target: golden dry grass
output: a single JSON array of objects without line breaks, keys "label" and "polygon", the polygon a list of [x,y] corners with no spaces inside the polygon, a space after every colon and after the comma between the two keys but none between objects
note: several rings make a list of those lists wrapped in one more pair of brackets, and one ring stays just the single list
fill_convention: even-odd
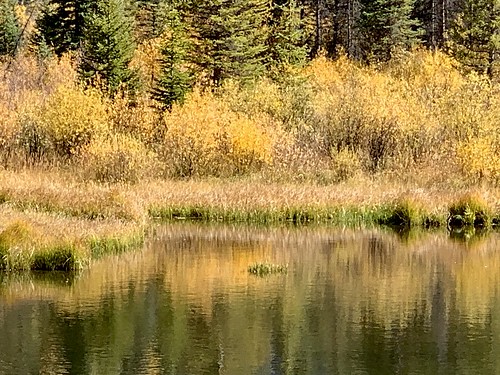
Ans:
[{"label": "golden dry grass", "polygon": [[378,179],[362,179],[326,186],[308,183],[294,184],[273,183],[249,178],[238,179],[166,180],[162,179],[143,181],[133,184],[102,184],[91,182],[83,182],[67,173],[50,172],[39,170],[26,169],[22,171],[12,171],[0,170],[0,194],[5,205],[20,210],[31,210],[54,213],[86,219],[112,219],[135,222],[143,226],[149,219],[149,211],[155,208],[183,208],[196,207],[201,210],[230,211],[245,213],[256,211],[278,212],[286,209],[323,210],[338,208],[371,208],[408,200],[413,201],[426,211],[439,215],[446,216],[451,205],[467,194],[479,197],[492,212],[498,212],[500,208],[500,188],[441,188],[437,186],[420,186],[413,183],[391,182],[384,178]]}]

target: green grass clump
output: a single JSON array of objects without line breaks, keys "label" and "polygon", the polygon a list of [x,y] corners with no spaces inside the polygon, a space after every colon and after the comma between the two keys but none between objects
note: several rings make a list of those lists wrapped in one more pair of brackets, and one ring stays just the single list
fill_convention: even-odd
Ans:
[{"label": "green grass clump", "polygon": [[386,206],[385,216],[383,211],[381,210],[382,215],[378,221],[379,224],[403,228],[410,228],[423,227],[427,228],[440,227],[445,221],[445,217],[442,218],[438,215],[427,212],[419,202],[412,199],[402,199],[390,205]]},{"label": "green grass clump", "polygon": [[491,211],[485,201],[481,198],[475,195],[465,195],[456,202],[451,205],[449,209],[449,214],[448,223],[450,227],[454,228],[466,226],[471,226],[479,228],[484,228],[489,227],[492,223],[492,218]]},{"label": "green grass clump", "polygon": [[144,232],[140,230],[140,232],[126,236],[120,236],[96,237],[92,238],[89,242],[90,251],[92,259],[98,259],[106,255],[117,254],[141,247],[144,243]]},{"label": "green grass clump", "polygon": [[422,226],[424,221],[424,217],[423,210],[420,205],[416,202],[407,198],[395,203],[390,209],[390,215],[382,220],[382,224],[394,226],[404,227],[408,228],[418,226]]},{"label": "green grass clump", "polygon": [[77,270],[83,268],[83,260],[78,256],[79,252],[76,246],[71,244],[60,244],[53,247],[49,247],[40,252],[34,253],[29,267],[31,270],[48,271],[64,271]]},{"label": "green grass clump", "polygon": [[257,276],[261,276],[261,277],[274,274],[287,274],[288,270],[288,266],[284,265],[265,263],[256,263],[248,267],[248,272]]},{"label": "green grass clump", "polygon": [[324,224],[360,225],[375,224],[381,222],[388,214],[385,206],[358,207],[352,206],[340,207],[304,205],[306,206],[266,208],[262,207],[254,208],[243,207],[245,208],[210,206],[155,206],[150,208],[148,213],[151,218],[162,221],[181,220],[196,220],[208,222],[218,221],[223,222],[235,222],[265,224],[280,224],[287,223],[301,225],[313,223]]}]

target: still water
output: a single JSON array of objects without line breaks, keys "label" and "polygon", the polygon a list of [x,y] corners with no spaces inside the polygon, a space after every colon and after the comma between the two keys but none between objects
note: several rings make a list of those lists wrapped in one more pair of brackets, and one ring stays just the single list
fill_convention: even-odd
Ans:
[{"label": "still water", "polygon": [[[258,228],[181,224],[160,228],[141,251],[106,258],[94,264],[91,270],[75,275],[61,273],[0,275],[0,374],[500,374],[500,238],[499,234],[461,239],[450,238],[446,232],[402,235],[387,231],[320,228]],[[246,268],[254,262],[288,263],[288,273],[259,277],[249,274]]]}]

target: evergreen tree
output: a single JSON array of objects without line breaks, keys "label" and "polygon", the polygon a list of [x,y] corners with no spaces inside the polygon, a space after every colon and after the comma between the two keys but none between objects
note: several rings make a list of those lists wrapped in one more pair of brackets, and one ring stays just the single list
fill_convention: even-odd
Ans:
[{"label": "evergreen tree", "polygon": [[21,32],[15,13],[15,5],[17,4],[17,0],[0,0],[0,55],[8,55],[12,56],[15,54],[17,45]]},{"label": "evergreen tree", "polygon": [[90,0],[50,0],[43,9],[40,16],[36,21],[36,27],[37,31],[34,35],[33,42],[36,45],[45,44],[51,47],[58,56],[68,51],[73,51],[78,49],[84,33],[85,25],[84,17],[86,13],[90,13],[94,8],[94,1]]},{"label": "evergreen tree", "polygon": [[445,47],[448,31],[457,14],[460,0],[415,0],[415,4],[413,13],[414,17],[421,23],[424,31],[423,38],[422,38],[425,45],[432,48],[441,48]]},{"label": "evergreen tree", "polygon": [[305,41],[300,14],[301,10],[296,0],[274,0],[269,25],[268,49],[267,53],[269,66],[279,67],[285,65],[301,65],[306,62],[307,54],[307,48]]},{"label": "evergreen tree", "polygon": [[85,14],[85,27],[81,50],[81,60],[79,66],[79,74],[84,81],[91,82],[97,78],[102,79],[105,87],[112,96],[123,83],[129,89],[133,89],[136,81],[134,72],[130,70],[129,65],[132,58],[135,46],[132,38],[131,29],[132,23],[126,12],[124,0],[99,0],[95,2],[93,11]]},{"label": "evergreen tree", "polygon": [[153,92],[153,98],[159,102],[164,109],[170,110],[173,104],[177,102],[182,102],[187,92],[191,89],[192,83],[192,74],[184,67],[186,62],[189,47],[189,43],[184,25],[179,12],[177,9],[172,9],[168,12],[167,27],[167,34],[163,43],[161,51],[161,74],[159,79]]},{"label": "evergreen tree", "polygon": [[462,10],[458,15],[450,30],[450,48],[452,53],[466,68],[483,73],[487,73],[491,78],[494,74],[496,65],[498,61],[498,55],[500,48],[500,0],[464,0]]},{"label": "evergreen tree", "polygon": [[192,16],[192,30],[195,40],[195,46],[191,59],[209,79],[211,83],[217,86],[226,78],[237,78],[243,81],[248,81],[262,74],[265,69],[265,52],[267,48],[265,44],[267,37],[266,18],[268,14],[268,3],[264,0],[193,0],[190,9]]},{"label": "evergreen tree", "polygon": [[172,9],[179,9],[179,5],[177,1],[159,0],[138,0],[136,5],[137,9],[135,13],[136,28],[135,33],[136,39],[139,43],[145,40],[156,38],[160,36],[166,29],[170,21],[170,13]]},{"label": "evergreen tree", "polygon": [[414,2],[414,0],[360,0],[360,7],[359,31],[362,36],[360,43],[362,54],[362,58],[367,61],[384,61],[389,60],[394,49],[407,48],[418,43],[421,32],[418,21],[411,18]]}]

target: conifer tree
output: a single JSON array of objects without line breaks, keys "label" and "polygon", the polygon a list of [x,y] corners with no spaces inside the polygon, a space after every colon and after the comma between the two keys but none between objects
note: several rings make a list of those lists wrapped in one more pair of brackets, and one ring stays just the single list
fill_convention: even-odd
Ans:
[{"label": "conifer tree", "polygon": [[85,14],[85,27],[81,50],[81,60],[79,66],[79,72],[82,79],[88,83],[97,78],[102,80],[105,88],[112,96],[123,83],[129,89],[133,89],[136,82],[136,74],[128,67],[132,58],[135,46],[132,38],[131,29],[132,24],[131,19],[127,14],[124,0],[99,0],[95,2],[93,11]]},{"label": "conifer tree", "polygon": [[226,78],[237,78],[243,82],[248,81],[262,74],[265,70],[265,55],[266,47],[265,42],[267,38],[266,18],[268,14],[268,3],[264,0],[193,0],[189,10],[192,15],[192,32],[195,38],[195,46],[191,59],[209,79],[211,83],[217,86]]},{"label": "conifer tree", "polygon": [[189,41],[187,37],[185,27],[181,18],[180,12],[176,9],[170,9],[167,15],[167,28],[165,38],[161,50],[161,72],[155,88],[153,92],[153,98],[159,102],[164,109],[170,110],[175,102],[182,102],[187,92],[191,89],[192,83],[192,74],[185,67],[189,46]]},{"label": "conifer tree", "polygon": [[90,0],[49,0],[47,4],[43,9],[40,16],[36,21],[36,27],[37,31],[32,40],[35,45],[45,44],[51,47],[58,56],[68,51],[73,51],[79,48],[84,33],[85,25],[84,15],[91,12],[94,8],[94,1]]},{"label": "conifer tree", "polygon": [[21,31],[15,13],[15,6],[18,2],[15,0],[0,0],[0,55],[8,55],[12,56],[14,55]]},{"label": "conifer tree", "polygon": [[500,48],[500,0],[464,0],[462,8],[451,28],[449,45],[452,53],[467,69],[476,71],[487,74],[491,77],[494,75],[499,56]]},{"label": "conifer tree", "polygon": [[166,29],[170,21],[170,11],[175,8],[175,9],[179,10],[180,6],[177,1],[161,0],[139,0],[136,2],[135,23],[135,31],[136,41],[139,43],[145,40],[156,38],[160,36]]},{"label": "conifer tree", "polygon": [[414,0],[360,0],[360,7],[359,32],[362,37],[360,43],[362,54],[362,58],[367,61],[384,61],[389,60],[394,49],[408,48],[419,42],[419,37],[421,33],[418,21],[411,17],[413,9]]},{"label": "conifer tree", "polygon": [[296,0],[275,0],[272,4],[271,16],[269,23],[268,49],[267,53],[269,66],[279,67],[283,65],[301,65],[306,62],[307,54],[307,49],[300,15],[301,9],[298,5]]}]

